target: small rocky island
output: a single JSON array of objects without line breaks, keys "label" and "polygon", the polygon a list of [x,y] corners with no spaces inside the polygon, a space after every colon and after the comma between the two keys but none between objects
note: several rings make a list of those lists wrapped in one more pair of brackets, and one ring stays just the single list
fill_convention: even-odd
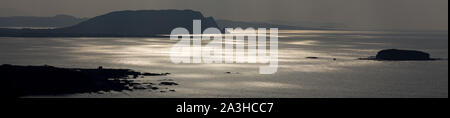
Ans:
[{"label": "small rocky island", "polygon": [[[27,66],[5,65],[0,65],[1,82],[0,89],[2,97],[15,97],[39,95],[55,95],[79,93],[88,93],[104,91],[117,91],[132,90],[142,85],[135,83],[131,80],[144,76],[165,76],[170,73],[144,73],[138,72],[128,69],[106,69],[102,67],[95,69],[64,68],[48,66]],[[156,87],[145,87],[154,89]]]},{"label": "small rocky island", "polygon": [[435,60],[439,60],[435,58],[431,58],[429,53],[423,52],[422,51],[410,50],[391,49],[385,49],[387,50],[382,50],[378,52],[376,56],[371,57],[367,58],[359,58],[362,60],[371,60],[390,61],[422,61]]}]

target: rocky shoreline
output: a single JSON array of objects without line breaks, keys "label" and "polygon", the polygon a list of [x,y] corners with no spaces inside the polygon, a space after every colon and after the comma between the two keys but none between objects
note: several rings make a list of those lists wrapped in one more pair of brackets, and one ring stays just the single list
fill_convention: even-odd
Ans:
[{"label": "rocky shoreline", "polygon": [[[139,72],[129,69],[106,69],[102,67],[95,69],[67,68],[61,68],[50,66],[21,66],[4,64],[0,66],[1,83],[0,88],[2,92],[1,96],[6,97],[15,97],[39,95],[55,95],[81,93],[91,93],[103,91],[105,92],[112,91],[120,91],[138,89],[141,84],[132,82],[136,78],[146,76],[166,76],[171,73],[145,73]],[[156,87],[144,87],[147,88],[156,89]]]}]

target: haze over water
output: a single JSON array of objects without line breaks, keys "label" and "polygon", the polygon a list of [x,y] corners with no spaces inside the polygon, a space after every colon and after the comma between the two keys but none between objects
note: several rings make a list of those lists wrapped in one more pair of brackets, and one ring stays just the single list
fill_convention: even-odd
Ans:
[{"label": "haze over water", "polygon": [[[401,62],[358,60],[356,59],[375,55],[379,50],[392,48],[421,50],[431,53],[432,57],[441,58],[448,58],[448,32],[395,32],[363,31],[297,30],[282,30],[279,35],[279,67],[277,73],[270,75],[259,75],[258,68],[261,64],[173,64],[170,60],[169,52],[172,46],[177,41],[172,41],[167,38],[4,38],[0,38],[0,64],[29,65],[50,65],[60,67],[82,68],[80,67],[93,68],[100,66],[107,68],[127,68],[145,72],[163,73],[168,72],[173,74],[163,77],[153,77],[139,78],[138,81],[147,82],[156,82],[162,79],[172,79],[181,85],[166,87],[170,90],[175,88],[176,92],[166,92],[143,90],[116,92],[91,93],[51,96],[28,96],[32,97],[163,97],[271,97],[280,97],[284,98],[295,97],[307,98],[314,97],[359,97],[448,97],[448,60],[434,61],[407,61]],[[317,59],[305,59],[312,56],[321,58]]]}]

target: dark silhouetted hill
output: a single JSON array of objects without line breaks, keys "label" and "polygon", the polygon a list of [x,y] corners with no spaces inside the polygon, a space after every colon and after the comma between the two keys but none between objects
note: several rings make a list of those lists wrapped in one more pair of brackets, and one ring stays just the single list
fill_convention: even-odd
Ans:
[{"label": "dark silhouetted hill", "polygon": [[4,29],[0,29],[0,36],[27,37],[90,37],[88,36],[97,37],[148,37],[157,36],[160,34],[170,34],[173,29],[179,27],[183,27],[192,32],[193,20],[202,20],[202,30],[211,27],[219,28],[218,26],[212,17],[204,17],[200,12],[189,10],[141,10],[137,11],[118,11],[95,17],[73,26],[49,30],[23,29],[18,30]]},{"label": "dark silhouetted hill", "polygon": [[58,16],[50,17],[44,17],[24,16],[4,17],[0,17],[0,27],[66,27],[75,25],[83,21],[88,20],[84,18],[77,18],[72,16],[66,15],[56,15]]},{"label": "dark silhouetted hill", "polygon": [[87,34],[102,34],[125,35],[137,35],[160,34],[170,34],[172,30],[178,27],[184,27],[191,31],[193,26],[193,20],[197,19],[202,21],[202,30],[211,27],[217,27],[217,26],[213,18],[209,17],[209,18],[204,17],[200,12],[188,10],[169,10],[153,11],[147,10],[149,11],[122,11],[109,13],[105,15],[98,16],[74,26],[66,28],[60,29],[61,31],[65,32]]}]

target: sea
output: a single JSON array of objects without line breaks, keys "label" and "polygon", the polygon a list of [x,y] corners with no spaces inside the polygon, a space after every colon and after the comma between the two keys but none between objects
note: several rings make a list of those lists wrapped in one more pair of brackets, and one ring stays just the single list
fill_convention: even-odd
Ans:
[{"label": "sea", "polygon": [[[148,89],[128,91],[108,91],[60,95],[32,96],[26,96],[26,98],[159,98],[448,98],[448,31],[363,31],[341,30],[280,30],[278,36],[278,71],[273,74],[259,74],[259,67],[267,64],[175,64],[170,59],[171,49],[178,41],[167,38],[129,38],[123,37],[101,38],[94,37],[62,38],[0,37],[0,64],[27,65],[48,65],[69,68],[96,68],[100,66],[104,68],[131,69],[141,72],[166,73],[172,73],[167,76],[160,76],[137,78],[135,82],[146,82],[155,83],[159,90],[153,90]],[[358,59],[377,55],[378,51],[392,48],[424,51],[430,53],[433,58],[440,58],[444,60],[430,61],[385,61],[363,60]],[[158,82],[169,80],[180,84],[175,86],[159,86]]]}]

